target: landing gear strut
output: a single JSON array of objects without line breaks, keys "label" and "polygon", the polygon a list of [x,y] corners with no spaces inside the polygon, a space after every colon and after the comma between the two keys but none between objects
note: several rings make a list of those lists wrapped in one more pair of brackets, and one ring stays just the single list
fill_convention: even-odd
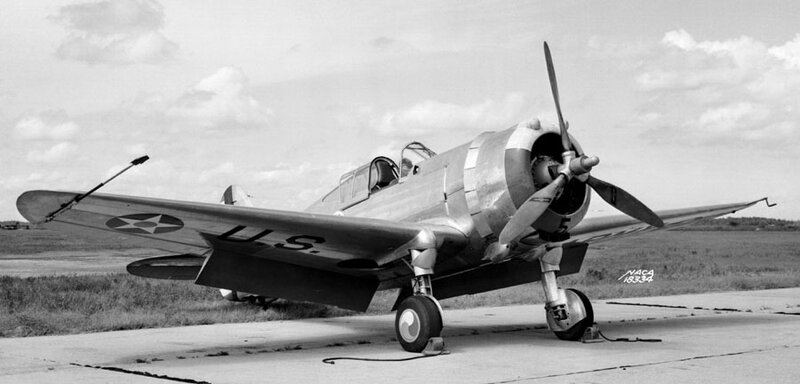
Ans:
[{"label": "landing gear strut", "polygon": [[412,282],[414,293],[402,301],[397,310],[395,321],[395,329],[397,338],[404,350],[411,352],[420,352],[426,347],[429,339],[440,336],[443,326],[441,309],[432,292],[431,277],[435,260],[435,249],[428,249],[424,251],[411,250],[412,264],[415,275]]},{"label": "landing gear strut", "polygon": [[547,301],[545,308],[548,325],[559,339],[574,341],[579,340],[587,328],[593,324],[593,310],[590,302],[586,296],[580,291],[573,289],[564,290],[558,287],[556,279],[556,273],[559,269],[562,253],[562,247],[554,247],[539,259],[542,272],[542,285]]}]

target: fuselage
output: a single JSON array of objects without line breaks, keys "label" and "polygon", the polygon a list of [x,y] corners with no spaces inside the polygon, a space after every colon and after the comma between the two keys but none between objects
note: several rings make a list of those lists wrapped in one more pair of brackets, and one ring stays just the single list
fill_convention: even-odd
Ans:
[{"label": "fuselage", "polygon": [[[443,224],[456,228],[469,238],[469,246],[453,255],[448,255],[437,264],[437,273],[459,270],[480,264],[486,245],[495,239],[519,206],[539,188],[551,181],[547,172],[547,162],[555,162],[561,155],[559,130],[556,126],[541,125],[537,119],[499,132],[484,132],[469,142],[415,164],[413,171],[395,183],[375,191],[364,191],[363,198],[354,200],[342,197],[344,186],[340,186],[308,208],[309,212],[422,223]],[[543,242],[536,233],[564,233],[578,223],[586,213],[590,195],[585,185],[579,184],[566,189],[557,202],[532,226],[530,234],[510,256],[530,251]],[[573,140],[576,152],[582,153],[577,143]],[[355,193],[347,189],[347,198]],[[538,173],[532,167],[541,167]],[[369,183],[363,184],[362,188],[368,188]]]}]

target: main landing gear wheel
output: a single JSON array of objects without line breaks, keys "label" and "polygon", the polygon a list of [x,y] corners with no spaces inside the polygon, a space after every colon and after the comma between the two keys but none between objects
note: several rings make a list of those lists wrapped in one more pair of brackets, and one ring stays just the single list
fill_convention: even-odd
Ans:
[{"label": "main landing gear wheel", "polygon": [[404,350],[411,352],[421,352],[426,346],[430,338],[435,337],[439,337],[443,326],[440,312],[436,303],[429,297],[422,295],[415,295],[409,297],[402,301],[397,310],[395,322],[395,329],[397,338]]},{"label": "main landing gear wheel", "polygon": [[558,338],[562,340],[575,341],[580,340],[586,329],[593,324],[593,308],[588,298],[581,292],[575,289],[566,289],[564,292],[566,296],[568,305],[568,319],[561,321],[556,321],[551,310],[546,309],[547,319],[548,324]]}]

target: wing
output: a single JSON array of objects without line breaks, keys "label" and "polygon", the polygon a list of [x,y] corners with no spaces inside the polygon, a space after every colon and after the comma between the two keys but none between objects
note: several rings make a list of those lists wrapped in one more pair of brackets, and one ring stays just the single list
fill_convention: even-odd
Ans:
[{"label": "wing", "polygon": [[570,241],[589,243],[613,239],[628,235],[662,229],[673,228],[686,225],[702,219],[716,217],[736,212],[763,201],[767,202],[767,197],[755,201],[739,203],[697,207],[655,212],[666,224],[661,228],[656,228],[627,216],[623,215],[585,219],[570,231]]},{"label": "wing", "polygon": [[[126,196],[94,194],[42,226],[90,237],[122,242],[187,255],[208,255],[195,281],[198,284],[296,300],[306,300],[362,310],[366,309],[382,276],[394,262],[408,254],[408,250],[431,247],[424,234],[433,233],[441,261],[467,245],[467,237],[455,228],[445,225],[397,222],[375,219],[270,210],[247,207]],[[33,223],[42,222],[46,216],[77,195],[73,192],[43,191],[29,191],[18,197],[17,206],[21,214]]]}]

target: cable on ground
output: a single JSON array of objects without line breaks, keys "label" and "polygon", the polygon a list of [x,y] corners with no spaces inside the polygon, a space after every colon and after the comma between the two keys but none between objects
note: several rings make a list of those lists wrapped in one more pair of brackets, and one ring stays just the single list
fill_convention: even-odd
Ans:
[{"label": "cable on ground", "polygon": [[597,332],[601,337],[607,341],[612,342],[662,342],[662,339],[644,339],[636,337],[635,339],[625,338],[616,338],[612,339],[607,337],[598,329]]}]

